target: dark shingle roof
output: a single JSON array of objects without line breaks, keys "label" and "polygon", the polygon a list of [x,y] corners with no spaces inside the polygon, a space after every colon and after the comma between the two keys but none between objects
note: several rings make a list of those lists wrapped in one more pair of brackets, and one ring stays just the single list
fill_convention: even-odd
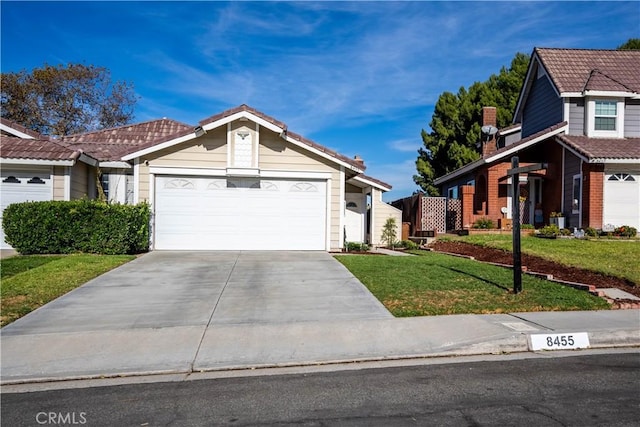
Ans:
[{"label": "dark shingle roof", "polygon": [[640,138],[605,139],[603,138],[590,138],[585,136],[557,135],[557,139],[590,160],[599,159],[607,159],[616,160],[631,159],[635,160],[640,159]]},{"label": "dark shingle roof", "polygon": [[582,92],[586,90],[621,91],[640,93],[640,50],[612,50],[578,49],[535,48],[534,52],[540,60],[559,92]]}]

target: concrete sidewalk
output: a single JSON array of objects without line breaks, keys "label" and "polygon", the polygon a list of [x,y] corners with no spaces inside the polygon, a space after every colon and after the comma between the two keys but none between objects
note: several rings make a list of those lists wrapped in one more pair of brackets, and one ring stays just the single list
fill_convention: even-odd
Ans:
[{"label": "concrete sidewalk", "polygon": [[169,252],[155,251],[102,275],[0,330],[1,357],[0,383],[4,385],[77,379],[164,374],[188,374],[193,372],[326,364],[345,362],[529,352],[531,335],[550,333],[588,333],[589,348],[640,347],[640,310],[622,310],[579,312],[551,312],[394,318],[374,296],[341,264],[326,252]]},{"label": "concrete sidewalk", "polygon": [[221,370],[329,364],[345,362],[526,352],[530,351],[530,335],[538,334],[587,332],[591,348],[640,347],[640,309],[584,312],[547,312],[486,315],[458,315],[429,317],[282,323],[278,324],[220,324],[120,330],[99,330],[70,333],[49,333],[26,335],[3,335],[2,340],[2,385],[8,384],[141,375],[200,372]]}]

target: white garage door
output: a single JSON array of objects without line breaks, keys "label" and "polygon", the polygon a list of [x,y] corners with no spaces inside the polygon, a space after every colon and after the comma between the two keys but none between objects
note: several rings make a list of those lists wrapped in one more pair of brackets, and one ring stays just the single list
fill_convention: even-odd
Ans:
[{"label": "white garage door", "polygon": [[[10,204],[29,201],[44,201],[52,199],[52,181],[49,167],[39,168],[32,168],[28,170],[12,169],[8,169],[3,167],[0,176],[0,203],[1,213]],[[1,238],[0,247],[4,249],[9,249],[12,247],[5,240],[5,236],[4,231],[0,225],[0,236]],[[0,224],[2,215],[0,212]]]},{"label": "white garage door", "polygon": [[225,178],[158,176],[155,182],[155,249],[190,250],[324,250],[326,246],[326,180],[264,180],[248,178],[237,179]]},{"label": "white garage door", "polygon": [[628,173],[614,173],[605,175],[604,194],[604,225],[610,224],[617,227],[624,225],[630,225],[640,230],[640,174]]}]

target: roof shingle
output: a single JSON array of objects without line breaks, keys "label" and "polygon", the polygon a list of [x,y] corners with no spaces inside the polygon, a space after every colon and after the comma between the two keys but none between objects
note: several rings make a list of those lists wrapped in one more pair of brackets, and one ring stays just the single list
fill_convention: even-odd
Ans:
[{"label": "roof shingle", "polygon": [[584,136],[563,135],[557,135],[558,140],[570,147],[590,160],[595,159],[628,160],[640,160],[640,138],[605,139],[603,138],[591,138]]},{"label": "roof shingle", "polygon": [[614,50],[578,49],[534,48],[534,52],[538,57],[560,93],[573,92],[582,92],[586,90],[621,91],[640,93],[640,50]]},{"label": "roof shingle", "polygon": [[50,139],[25,139],[14,137],[2,136],[0,139],[0,152],[2,158],[41,160],[76,160],[79,156],[83,152]]}]

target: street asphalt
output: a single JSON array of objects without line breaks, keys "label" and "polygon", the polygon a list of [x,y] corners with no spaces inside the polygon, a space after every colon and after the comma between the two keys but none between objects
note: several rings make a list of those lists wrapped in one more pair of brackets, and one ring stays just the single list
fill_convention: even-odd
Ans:
[{"label": "street asphalt", "polygon": [[621,310],[578,312],[548,312],[394,318],[347,269],[326,252],[173,252],[155,251],[109,272],[1,329],[1,385],[67,380],[139,376],[201,372],[432,357],[529,352],[535,350],[532,337],[558,335],[585,338],[589,348],[640,347],[640,310]]}]

